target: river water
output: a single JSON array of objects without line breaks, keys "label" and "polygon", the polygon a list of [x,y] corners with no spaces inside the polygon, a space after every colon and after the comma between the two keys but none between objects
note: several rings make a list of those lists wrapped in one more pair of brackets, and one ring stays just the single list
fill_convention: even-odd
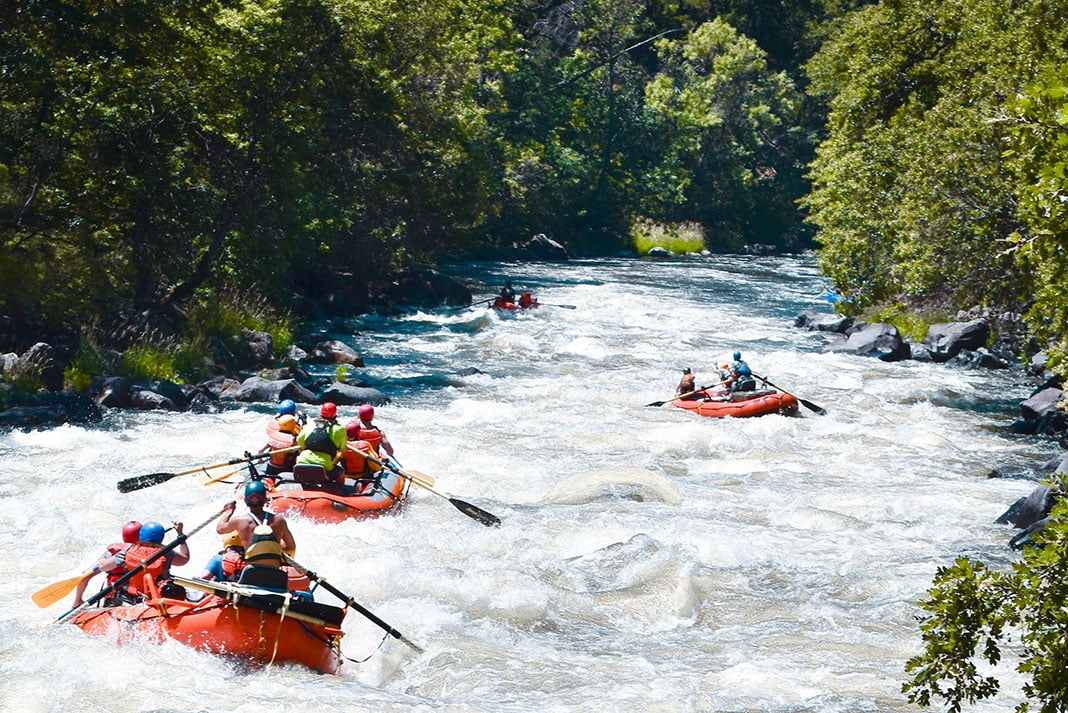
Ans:
[{"label": "river water", "polygon": [[[51,621],[70,607],[70,598],[43,611],[29,597],[45,584],[83,572],[128,519],[203,522],[234,494],[227,484],[205,486],[195,473],[124,495],[114,485],[126,476],[219,463],[261,447],[270,406],[232,409],[217,415],[112,412],[101,425],[1,435],[0,571],[6,572],[0,628],[0,709],[23,711],[726,711],[914,711],[900,692],[904,662],[921,647],[914,619],[935,570],[962,553],[1008,564],[1010,530],[992,522],[1011,502],[1033,489],[1030,480],[986,478],[993,465],[1021,474],[1055,455],[1054,445],[1007,432],[1032,384],[1018,372],[983,372],[910,362],[893,364],[824,352],[824,337],[791,326],[801,309],[829,310],[811,258],[731,256],[661,262],[617,260],[560,264],[472,264],[454,271],[496,289],[507,278],[554,306],[503,318],[482,307],[338,321],[323,329],[365,353],[367,365],[358,375],[393,398],[376,413],[403,466],[435,477],[438,490],[500,516],[501,528],[486,528],[438,496],[419,489],[397,516],[328,525],[293,519],[298,558],[426,650],[419,655],[354,612],[346,619],[343,653],[353,659],[334,677],[282,665],[252,672],[174,643],[118,646]],[[738,348],[756,373],[827,410],[822,417],[803,407],[798,416],[716,420],[644,404],[669,398],[685,365],[703,382]],[[219,544],[212,525],[189,539],[193,562],[175,571],[195,576]],[[1006,667],[1003,697],[974,710],[1005,710],[1019,700],[1019,679]]]}]

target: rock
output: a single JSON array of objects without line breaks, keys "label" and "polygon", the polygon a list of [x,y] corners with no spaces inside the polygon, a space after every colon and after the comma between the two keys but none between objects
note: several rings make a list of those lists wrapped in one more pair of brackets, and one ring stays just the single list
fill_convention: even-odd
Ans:
[{"label": "rock", "polygon": [[647,251],[646,256],[654,258],[670,258],[676,256],[673,252],[661,246],[654,246]]},{"label": "rock", "polygon": [[991,333],[990,326],[985,319],[980,318],[965,322],[938,323],[930,325],[924,344],[928,349],[934,362],[945,362],[953,358],[963,350],[977,350],[986,345]]},{"label": "rock", "polygon": [[994,521],[999,524],[1010,524],[1019,528],[1025,528],[1048,515],[1055,502],[1056,492],[1052,487],[1041,485],[1033,490],[1028,496],[1018,499],[1000,516]]},{"label": "rock", "polygon": [[896,327],[886,323],[870,323],[859,327],[850,332],[845,342],[831,345],[828,350],[836,352],[873,357],[889,362],[905,360],[909,358],[911,353],[909,346],[901,337]]},{"label": "rock", "polygon": [[812,310],[804,310],[795,319],[794,326],[804,329],[845,334],[854,326],[853,318],[835,313],[825,313]]},{"label": "rock", "polygon": [[344,343],[338,340],[326,340],[315,345],[312,352],[307,359],[308,363],[325,364],[347,364],[355,366],[363,366],[364,362],[362,355]]},{"label": "rock", "polygon": [[301,403],[315,403],[319,400],[316,395],[293,379],[270,381],[254,375],[243,381],[232,397],[238,402],[259,402],[276,404],[283,399],[289,399]]},{"label": "rock", "polygon": [[471,305],[472,297],[470,289],[458,280],[434,270],[425,269],[400,272],[383,292],[383,297],[392,304],[404,304],[430,308],[445,305]]},{"label": "rock", "polygon": [[945,363],[951,365],[972,368],[1005,369],[1010,365],[1003,360],[995,356],[985,349],[981,348],[975,351],[966,349],[962,350],[955,356]]},{"label": "rock", "polygon": [[273,339],[269,333],[246,328],[242,328],[238,336],[236,352],[242,357],[241,365],[247,365],[253,368],[261,368],[270,367],[274,364],[273,345]]},{"label": "rock", "polygon": [[552,261],[567,261],[570,257],[567,251],[561,244],[541,233],[533,236],[522,248],[534,259]]},{"label": "rock", "polygon": [[374,405],[379,405],[390,403],[390,399],[382,392],[375,388],[355,386],[335,381],[328,386],[319,396],[319,403],[332,402],[339,405],[354,405],[364,403],[370,403]]},{"label": "rock", "polygon": [[130,391],[130,407],[142,410],[159,410],[178,411],[180,410],[175,403],[166,397],[160,394],[145,388],[134,385]]},{"label": "rock", "polygon": [[1048,387],[1039,391],[1026,400],[1021,403],[1020,406],[1024,418],[1031,419],[1041,418],[1056,410],[1057,405],[1062,397],[1064,393],[1062,389],[1054,387]]},{"label": "rock", "polygon": [[99,406],[111,408],[129,408],[131,383],[126,377],[116,376],[97,378],[91,382],[88,392],[89,396]]}]

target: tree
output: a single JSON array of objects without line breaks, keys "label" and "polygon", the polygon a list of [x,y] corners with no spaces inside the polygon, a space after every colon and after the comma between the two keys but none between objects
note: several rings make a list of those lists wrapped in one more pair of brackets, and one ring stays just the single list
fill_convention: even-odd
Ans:
[{"label": "tree", "polygon": [[1065,25],[1048,21],[1053,9],[1042,2],[1005,3],[991,0],[932,3],[905,0],[866,6],[854,11],[808,64],[813,89],[829,98],[828,138],[820,145],[811,169],[814,189],[804,202],[818,231],[822,267],[842,292],[852,294],[858,307],[903,295],[918,299],[947,298],[959,304],[979,303],[1015,308],[1028,299],[1031,279],[1006,252],[1004,239],[1021,228],[1014,175],[1002,155],[1008,135],[1004,123],[997,120],[1012,97],[1034,79],[1041,57],[1064,50]]},{"label": "tree", "polygon": [[782,244],[784,236],[799,224],[794,201],[801,195],[798,189],[803,151],[796,135],[796,119],[801,97],[786,73],[769,71],[764,54],[753,41],[738,34],[727,22],[717,19],[699,26],[682,39],[665,38],[657,41],[663,68],[645,90],[650,106],[665,117],[673,138],[668,160],[661,163],[664,193],[686,198],[684,205],[677,208],[684,218],[702,221],[713,235],[734,237],[731,247],[739,247],[744,240]]},{"label": "tree", "polygon": [[[1068,597],[1068,508],[1063,499],[1051,511],[1052,523],[1034,537],[1039,547],[1026,547],[1010,571],[996,571],[981,562],[960,556],[953,566],[939,568],[927,599],[919,603],[925,614],[919,619],[925,652],[909,660],[905,670],[912,677],[903,687],[910,701],[927,707],[936,699],[943,699],[948,710],[960,712],[962,705],[993,697],[1001,688],[995,673],[983,673],[1002,663],[1002,651],[1010,641],[1018,662],[1015,668],[1027,678],[1023,693],[1038,704],[1040,713],[1057,713],[1068,709],[1068,687],[1063,683],[1068,655],[1068,609],[1063,605]],[[1032,709],[1026,701],[1015,709],[1021,712]]]}]

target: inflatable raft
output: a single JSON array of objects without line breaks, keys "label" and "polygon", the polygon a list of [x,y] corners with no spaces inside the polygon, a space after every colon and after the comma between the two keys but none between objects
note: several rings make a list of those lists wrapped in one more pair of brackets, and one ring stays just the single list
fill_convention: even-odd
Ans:
[{"label": "inflatable raft", "polygon": [[119,644],[135,639],[159,642],[172,639],[196,649],[226,656],[251,665],[262,665],[294,663],[322,673],[336,673],[341,665],[340,642],[345,609],[300,598],[292,594],[243,584],[174,577],[174,581],[188,588],[207,592],[207,596],[196,602],[162,597],[154,590],[154,598],[142,603],[83,610],[70,620],[88,634],[109,638]]},{"label": "inflatable raft", "polygon": [[407,483],[405,479],[390,471],[381,471],[378,477],[371,479],[360,479],[341,492],[340,488],[307,486],[293,481],[281,480],[268,490],[269,509],[275,512],[302,516],[322,522],[339,522],[349,519],[365,519],[393,513],[398,510],[405,496]]},{"label": "inflatable raft", "polygon": [[540,306],[536,298],[531,298],[529,302],[525,301],[508,301],[498,296],[494,300],[491,306],[495,309],[509,312],[516,311],[521,311],[538,308]]},{"label": "inflatable raft", "polygon": [[717,418],[728,417],[752,417],[775,413],[786,415],[795,415],[798,409],[798,399],[791,394],[773,389],[761,389],[756,391],[728,393],[718,390],[703,390],[695,392],[692,397],[684,399],[676,399],[671,402],[674,407],[687,410],[702,416]]}]

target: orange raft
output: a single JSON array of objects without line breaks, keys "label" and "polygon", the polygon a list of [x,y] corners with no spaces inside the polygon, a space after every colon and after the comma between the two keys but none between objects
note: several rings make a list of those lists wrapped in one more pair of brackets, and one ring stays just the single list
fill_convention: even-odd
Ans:
[{"label": "orange raft", "polygon": [[342,622],[347,610],[338,607],[300,599],[291,595],[242,584],[175,577],[175,582],[210,593],[198,602],[156,596],[142,603],[83,610],[70,619],[88,634],[109,638],[120,645],[134,639],[160,642],[169,638],[199,650],[227,656],[252,665],[295,663],[321,673],[336,673],[341,665],[340,643]]},{"label": "orange raft", "polygon": [[798,399],[791,394],[773,389],[762,389],[756,391],[728,393],[710,390],[699,390],[689,398],[672,400],[672,406],[690,411],[702,416],[717,418],[728,417],[752,417],[775,413],[786,415],[795,415],[798,409]]},{"label": "orange raft", "polygon": [[310,487],[294,481],[278,481],[268,492],[270,509],[275,512],[305,516],[310,519],[333,523],[353,519],[367,519],[395,512],[403,501],[407,484],[404,478],[390,471],[382,470],[375,478],[359,479],[354,485],[346,486],[344,493],[339,489]]}]

